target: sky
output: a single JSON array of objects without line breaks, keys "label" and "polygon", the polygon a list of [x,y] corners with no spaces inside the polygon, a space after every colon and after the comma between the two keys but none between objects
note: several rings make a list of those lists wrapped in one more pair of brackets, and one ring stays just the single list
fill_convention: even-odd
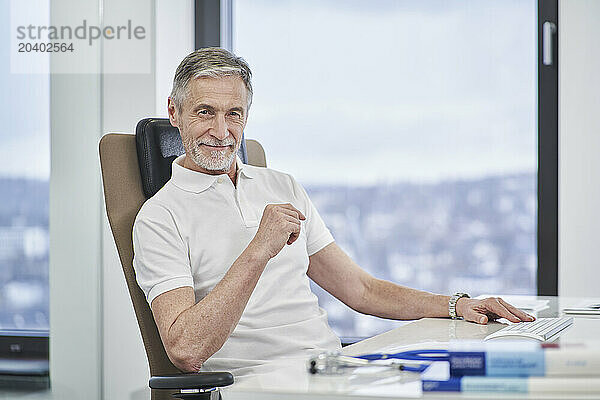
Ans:
[{"label": "sky", "polygon": [[342,1],[284,0],[280,1],[236,0],[234,4],[234,51],[248,61],[253,71],[254,97],[245,137],[258,139],[265,147],[269,166],[291,173],[304,184],[318,183],[358,185],[403,181],[422,182],[473,178],[519,172],[534,172],[537,168],[537,75],[536,2],[531,0],[462,1]]},{"label": "sky", "polygon": [[[537,167],[537,137],[536,2],[532,0],[391,1],[287,0],[235,0],[234,5],[234,50],[249,62],[253,70],[254,100],[246,130],[246,137],[258,139],[266,149],[269,166],[291,173],[304,184],[317,183],[359,185],[397,181],[438,181],[446,179],[465,179],[516,172],[534,172]],[[0,116],[6,127],[0,131],[0,176],[21,176],[45,179],[49,176],[49,76],[10,74],[10,16],[8,0],[0,0]]]},{"label": "sky", "polygon": [[[41,74],[12,74],[10,67],[10,35],[15,33],[11,31],[10,14],[11,1],[5,0],[0,0],[0,119],[4,125],[0,131],[0,177],[22,177],[48,180],[50,170],[50,134],[49,101],[50,91],[49,76]],[[12,2],[14,6],[20,4],[21,11],[37,12],[39,8],[31,7],[29,2]],[[35,1],[39,5],[45,1]]]}]

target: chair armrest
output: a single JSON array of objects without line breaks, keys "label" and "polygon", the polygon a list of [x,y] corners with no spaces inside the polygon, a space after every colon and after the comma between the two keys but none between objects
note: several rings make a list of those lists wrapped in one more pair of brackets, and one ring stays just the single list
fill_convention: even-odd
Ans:
[{"label": "chair armrest", "polygon": [[234,379],[232,374],[228,372],[201,372],[197,373],[190,373],[173,375],[157,376],[150,377],[149,384],[150,388],[155,389],[174,389],[178,390],[185,389],[209,389],[217,387],[221,387],[230,385],[234,383]]}]

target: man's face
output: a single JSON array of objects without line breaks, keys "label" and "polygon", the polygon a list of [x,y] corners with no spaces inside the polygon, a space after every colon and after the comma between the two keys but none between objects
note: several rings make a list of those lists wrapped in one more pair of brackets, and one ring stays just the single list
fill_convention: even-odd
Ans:
[{"label": "man's face", "polygon": [[178,127],[180,131],[186,155],[183,166],[197,171],[211,174],[228,173],[235,173],[235,156],[241,144],[241,140],[247,117],[247,90],[241,78],[236,76],[227,76],[219,78],[204,77],[191,80],[188,85],[188,95],[182,105],[181,110],[177,110],[172,100],[169,98],[169,116],[172,125]]}]

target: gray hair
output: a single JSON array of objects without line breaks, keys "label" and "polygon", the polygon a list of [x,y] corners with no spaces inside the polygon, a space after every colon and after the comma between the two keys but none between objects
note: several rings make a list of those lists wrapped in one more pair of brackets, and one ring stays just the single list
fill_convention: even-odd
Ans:
[{"label": "gray hair", "polygon": [[181,110],[184,100],[188,94],[188,85],[190,80],[203,77],[207,77],[218,78],[226,76],[239,76],[243,81],[246,87],[248,95],[248,109],[250,108],[253,92],[251,82],[251,72],[250,68],[245,60],[224,49],[215,47],[209,47],[196,50],[185,57],[177,68],[174,79],[172,91],[170,96],[174,102],[178,110]]}]

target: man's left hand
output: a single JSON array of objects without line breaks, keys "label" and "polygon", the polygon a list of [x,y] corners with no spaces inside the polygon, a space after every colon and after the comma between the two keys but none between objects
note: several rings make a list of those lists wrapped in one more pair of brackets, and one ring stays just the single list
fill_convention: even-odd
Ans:
[{"label": "man's left hand", "polygon": [[503,317],[511,322],[520,322],[524,321],[528,322],[535,321],[534,317],[522,311],[506,302],[500,298],[488,298],[480,300],[463,297],[457,301],[456,305],[457,315],[465,319],[463,320],[484,324],[491,320],[495,320]]}]

